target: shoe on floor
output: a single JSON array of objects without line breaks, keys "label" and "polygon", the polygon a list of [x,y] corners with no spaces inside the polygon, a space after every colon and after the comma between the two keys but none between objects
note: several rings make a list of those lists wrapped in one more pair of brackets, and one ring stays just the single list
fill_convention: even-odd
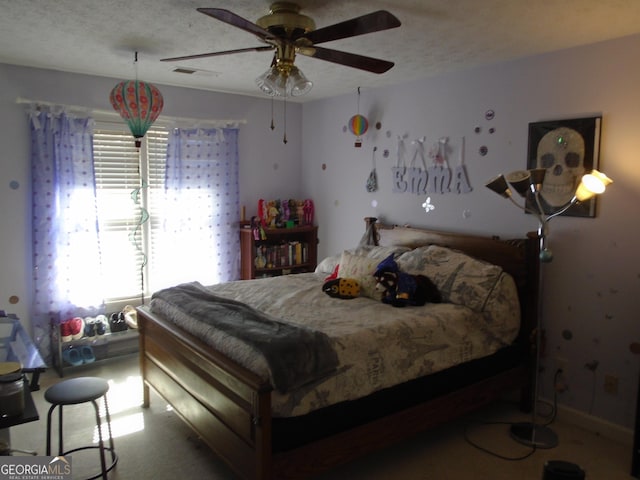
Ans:
[{"label": "shoe on floor", "polygon": [[125,320],[124,314],[121,312],[117,313],[112,313],[109,321],[111,333],[124,331],[128,329],[128,326]]},{"label": "shoe on floor", "polygon": [[99,314],[95,319],[95,323],[96,333],[99,335],[104,335],[107,331],[108,324],[108,320],[106,316],[102,314]]},{"label": "shoe on floor", "polygon": [[66,320],[60,323],[60,333],[61,341],[64,342],[68,342],[72,340],[72,336],[70,332],[70,320]]},{"label": "shoe on floor", "polygon": [[81,347],[80,348],[80,352],[82,357],[82,361],[85,363],[91,363],[95,361],[96,359],[93,350],[91,346],[86,345]]},{"label": "shoe on floor", "polygon": [[84,320],[85,327],[84,328],[84,335],[87,337],[94,337],[96,334],[96,319],[93,317],[85,317]]},{"label": "shoe on floor", "polygon": [[63,351],[62,355],[64,360],[69,364],[73,366],[78,366],[83,364],[83,360],[81,355],[77,348],[70,348]]},{"label": "shoe on floor", "polygon": [[126,305],[122,311],[124,315],[125,320],[129,328],[134,329],[138,329],[137,320],[137,313],[134,307],[130,305]]},{"label": "shoe on floor", "polygon": [[84,333],[84,326],[85,328],[84,320],[80,317],[75,317],[68,321],[69,325],[69,331],[71,335],[73,340],[77,340],[83,337]]}]

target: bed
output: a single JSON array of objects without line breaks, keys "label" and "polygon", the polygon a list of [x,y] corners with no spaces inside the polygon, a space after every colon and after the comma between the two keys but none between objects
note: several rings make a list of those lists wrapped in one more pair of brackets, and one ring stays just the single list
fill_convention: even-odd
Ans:
[{"label": "bed", "polygon": [[[538,284],[538,239],[534,233],[520,240],[433,231],[417,228],[382,225],[366,217],[366,232],[360,246],[323,260],[315,272],[270,279],[248,280],[206,287],[190,285],[177,293],[228,299],[234,309],[246,308],[253,314],[265,315],[278,329],[303,317],[315,322],[330,350],[312,350],[307,325],[299,327],[307,337],[294,336],[299,352],[270,356],[294,358],[301,371],[280,371],[267,360],[245,359],[239,345],[229,341],[227,333],[219,346],[208,337],[211,329],[188,317],[181,323],[182,297],[164,297],[159,293],[151,305],[138,308],[141,371],[144,385],[144,406],[148,406],[152,387],[222,460],[244,479],[272,479],[305,478],[465,414],[507,394],[520,391],[522,411],[530,410]],[[325,277],[336,267],[344,274],[363,274],[357,270],[342,269],[352,259],[373,264],[391,252],[401,269],[416,274],[426,267],[445,297],[444,303],[402,308],[382,304],[374,295],[346,301],[319,293]],[[462,339],[460,346],[434,332],[424,333],[414,317],[424,310],[434,313],[434,324]],[[401,358],[394,360],[376,344],[391,343],[385,328],[396,323],[402,328],[392,338],[407,337],[413,344],[396,349]],[[346,337],[335,340],[333,317],[356,318],[356,314],[340,314],[342,308],[365,312],[364,333],[349,324],[338,326]],[[273,317],[277,304],[283,304],[292,321]],[[481,324],[482,338],[469,333],[470,325]],[[448,314],[464,311],[467,318],[457,323]],[[451,270],[436,270],[446,263],[450,268],[454,257],[455,280]],[[272,302],[265,301],[270,287],[275,291]],[[215,316],[207,304],[201,315]],[[364,294],[368,277],[360,277]],[[299,309],[286,301],[296,299]],[[504,300],[508,308],[495,306]]]}]

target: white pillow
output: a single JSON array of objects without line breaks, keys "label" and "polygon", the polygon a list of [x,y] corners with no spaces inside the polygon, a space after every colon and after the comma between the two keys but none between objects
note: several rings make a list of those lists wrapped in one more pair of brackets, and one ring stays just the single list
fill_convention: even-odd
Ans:
[{"label": "white pillow", "polygon": [[336,255],[327,257],[320,262],[315,269],[315,273],[325,273],[330,274],[334,271],[336,266],[340,262],[341,255]]},{"label": "white pillow", "polygon": [[373,275],[381,259],[355,255],[347,251],[343,251],[339,265],[338,277],[343,278],[351,278],[357,280],[360,284],[360,295],[368,297],[378,301],[382,299],[382,293],[376,290],[376,281]]}]

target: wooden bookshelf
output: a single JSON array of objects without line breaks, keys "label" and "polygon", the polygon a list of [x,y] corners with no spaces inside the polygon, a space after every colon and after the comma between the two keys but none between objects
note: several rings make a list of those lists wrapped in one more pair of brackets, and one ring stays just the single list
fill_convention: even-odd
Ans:
[{"label": "wooden bookshelf", "polygon": [[309,272],[314,270],[317,264],[317,226],[308,225],[290,228],[278,228],[264,229],[266,239],[255,239],[254,234],[249,225],[242,224],[240,229],[241,243],[241,279],[250,279],[283,275],[284,274]]}]

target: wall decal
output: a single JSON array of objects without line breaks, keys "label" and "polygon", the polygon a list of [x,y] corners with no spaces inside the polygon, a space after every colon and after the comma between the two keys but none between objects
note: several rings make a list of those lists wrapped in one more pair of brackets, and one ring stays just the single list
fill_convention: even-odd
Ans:
[{"label": "wall decal", "polygon": [[398,193],[403,193],[407,191],[407,183],[404,179],[406,171],[406,166],[404,157],[406,150],[404,143],[404,139],[408,136],[406,134],[402,136],[398,135],[397,138],[397,148],[396,152],[397,158],[396,166],[392,168],[393,187],[391,192]]},{"label": "wall decal", "polygon": [[468,193],[472,191],[468,178],[466,168],[464,164],[465,144],[465,136],[461,137],[461,142],[459,154],[459,163],[456,167],[454,173],[454,191],[457,193]]},{"label": "wall decal", "polygon": [[[411,142],[414,148],[412,158],[407,173],[409,179],[408,184],[409,193],[415,193],[419,194],[428,191],[427,178],[427,168],[424,150],[424,144],[426,137],[422,137]],[[421,162],[422,168],[416,165],[417,160]]]},{"label": "wall decal", "polygon": [[422,206],[425,210],[426,213],[428,213],[436,208],[435,207],[432,203],[431,205],[431,197],[427,197],[425,201],[422,205]]},{"label": "wall decal", "polygon": [[448,137],[441,137],[431,150],[430,155],[433,161],[432,165],[427,169],[429,178],[427,193],[448,193],[452,175],[447,160],[447,149]]},{"label": "wall decal", "polygon": [[377,191],[378,187],[378,183],[376,170],[375,153],[377,151],[377,147],[374,146],[372,156],[372,169],[367,179],[366,184],[366,192],[373,192]]},{"label": "wall decal", "polygon": [[459,157],[459,165],[452,171],[447,158],[450,149],[448,145],[449,137],[441,137],[430,149],[428,155],[431,160],[431,164],[427,165],[424,146],[427,137],[421,137],[411,142],[413,146],[413,154],[408,166],[405,160],[406,149],[405,142],[407,135],[397,137],[397,163],[392,169],[392,193],[433,194],[443,194],[452,192],[459,193],[468,193],[472,190],[464,164],[464,138],[462,136]]}]

